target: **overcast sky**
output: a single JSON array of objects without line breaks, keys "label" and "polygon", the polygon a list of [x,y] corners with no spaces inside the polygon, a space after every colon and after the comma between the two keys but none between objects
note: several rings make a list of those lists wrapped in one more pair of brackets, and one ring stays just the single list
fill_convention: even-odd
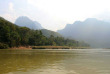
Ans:
[{"label": "overcast sky", "polygon": [[64,28],[66,24],[70,23],[71,25],[74,21],[78,20],[82,21],[86,19],[86,18],[90,18],[94,17],[100,19],[110,21],[110,0],[0,0],[0,16],[1,16],[10,21],[14,23],[17,17],[22,16],[27,16],[31,19],[35,21],[37,21],[42,24],[43,27],[50,30],[54,30],[55,31],[59,29],[63,29]]}]

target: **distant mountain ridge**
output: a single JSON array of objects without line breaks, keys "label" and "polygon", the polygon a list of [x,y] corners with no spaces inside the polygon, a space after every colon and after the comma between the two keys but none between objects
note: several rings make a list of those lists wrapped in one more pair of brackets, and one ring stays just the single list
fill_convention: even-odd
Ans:
[{"label": "distant mountain ridge", "polygon": [[63,36],[59,34],[59,33],[45,29],[42,27],[40,23],[36,21],[32,21],[32,20],[25,16],[20,16],[20,17],[16,19],[15,24],[22,27],[27,27],[31,29],[37,30],[41,30],[44,36],[49,37],[52,35],[55,37],[61,37]]},{"label": "distant mountain ridge", "polygon": [[57,32],[66,37],[70,38],[74,38],[74,39],[86,41],[88,43],[93,47],[102,48],[110,48],[110,23],[99,20],[98,20],[95,18],[89,18],[84,21],[82,23],[81,21],[77,21],[72,24],[67,24],[65,28],[61,30],[58,30]]},{"label": "distant mountain ridge", "polygon": [[[43,30],[45,34],[49,36],[50,37],[47,37],[42,34],[43,32],[40,31],[42,30],[36,30],[30,29],[26,27],[22,27],[18,26],[15,24],[11,23],[11,22],[4,19],[5,18],[0,17],[0,49],[6,49],[10,48],[9,49],[14,47],[17,48],[21,47],[26,48],[31,50],[31,47],[27,48],[28,46],[36,46],[39,48],[37,48],[32,47],[33,48],[36,49],[46,49],[48,48],[44,46],[48,46],[49,47],[54,46],[50,49],[57,49],[60,45],[61,49],[67,48],[70,49],[70,47],[75,47],[75,48],[80,46],[81,47],[86,48],[84,47],[88,48],[89,46],[89,45],[83,42],[84,43],[79,42],[75,40],[66,39],[63,37],[56,37],[58,36],[54,37],[53,35],[56,35],[56,32],[51,31],[47,30]],[[38,46],[40,46],[40,48],[39,47]],[[47,32],[49,33],[46,33]]]},{"label": "distant mountain ridge", "polygon": [[24,27],[24,26],[29,28],[32,29],[36,30],[43,29],[43,28],[40,23],[36,21],[32,21],[32,20],[25,16],[21,16],[17,18],[15,22],[16,25]]}]

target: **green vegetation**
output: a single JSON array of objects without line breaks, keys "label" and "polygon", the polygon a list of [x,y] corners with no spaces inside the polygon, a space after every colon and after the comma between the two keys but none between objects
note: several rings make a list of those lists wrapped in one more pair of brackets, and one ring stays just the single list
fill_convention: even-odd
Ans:
[{"label": "green vegetation", "polygon": [[[0,18],[0,43],[1,43],[0,47],[1,49],[4,45],[4,48],[9,47],[7,46],[12,47],[27,46],[69,46],[78,47],[80,44],[81,46],[80,42],[74,40],[66,39],[62,37],[55,37],[52,35],[49,36],[51,37],[47,37],[43,35],[41,30],[33,30],[26,27],[20,27],[6,20],[1,17]],[[86,47],[86,46],[90,46],[89,45],[85,43],[81,44]]]},{"label": "green vegetation", "polygon": [[41,29],[42,34],[47,37],[50,37],[52,35],[55,37],[62,37],[62,35],[56,32],[45,29]]},{"label": "green vegetation", "polygon": [[7,49],[8,47],[8,45],[3,43],[0,43],[0,49]]},{"label": "green vegetation", "polygon": [[70,49],[70,47],[66,46],[32,46],[32,49]]},{"label": "green vegetation", "polygon": [[72,46],[74,47],[70,46],[33,46],[30,48],[35,49],[90,49],[90,47],[76,47]]}]

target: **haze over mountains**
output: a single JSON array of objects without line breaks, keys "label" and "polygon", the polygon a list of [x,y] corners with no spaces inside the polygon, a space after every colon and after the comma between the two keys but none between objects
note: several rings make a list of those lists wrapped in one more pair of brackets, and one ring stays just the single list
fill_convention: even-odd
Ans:
[{"label": "haze over mountains", "polygon": [[52,35],[55,37],[62,37],[61,34],[60,34],[56,32],[45,29],[44,29],[40,23],[36,21],[33,21],[29,18],[25,16],[21,16],[17,18],[15,22],[16,25],[23,27],[27,27],[31,29],[37,30],[41,30],[44,36],[49,37]]},{"label": "haze over mountains", "polygon": [[44,36],[45,35],[46,37],[50,37],[48,36],[52,35],[56,37],[58,36],[59,37],[63,36],[67,38],[76,39],[74,40],[84,41],[89,44],[90,44],[91,47],[100,48],[110,48],[110,24],[109,22],[101,21],[103,20],[98,20],[95,18],[89,18],[84,21],[77,21],[72,24],[67,24],[65,28],[61,30],[58,30],[58,33],[56,32],[45,29],[41,26],[41,24],[36,21],[32,21],[32,20],[25,16],[22,16],[18,18],[17,19],[15,23],[16,24],[19,26],[23,26],[36,30],[41,30]]},{"label": "haze over mountains", "polygon": [[16,25],[20,26],[24,27],[23,26],[36,30],[43,29],[43,28],[40,23],[36,21],[32,21],[32,20],[25,16],[21,16],[17,18],[15,22]]},{"label": "haze over mountains", "polygon": [[72,24],[67,24],[65,28],[61,30],[58,30],[58,34],[59,33],[64,36],[69,38],[73,38],[77,40],[82,40],[86,42],[92,46],[92,47],[103,48],[110,48],[110,23],[104,21],[98,20],[94,18],[89,18],[84,21],[82,23],[81,21],[77,21]]}]

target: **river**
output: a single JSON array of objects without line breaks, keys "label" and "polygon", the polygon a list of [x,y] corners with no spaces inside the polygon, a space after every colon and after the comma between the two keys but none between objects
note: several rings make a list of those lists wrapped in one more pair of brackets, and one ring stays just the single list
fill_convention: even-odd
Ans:
[{"label": "river", "polygon": [[59,50],[48,50],[42,49],[40,50],[0,50],[0,74],[110,74],[110,50],[108,49],[77,49],[65,50],[67,49]]}]

